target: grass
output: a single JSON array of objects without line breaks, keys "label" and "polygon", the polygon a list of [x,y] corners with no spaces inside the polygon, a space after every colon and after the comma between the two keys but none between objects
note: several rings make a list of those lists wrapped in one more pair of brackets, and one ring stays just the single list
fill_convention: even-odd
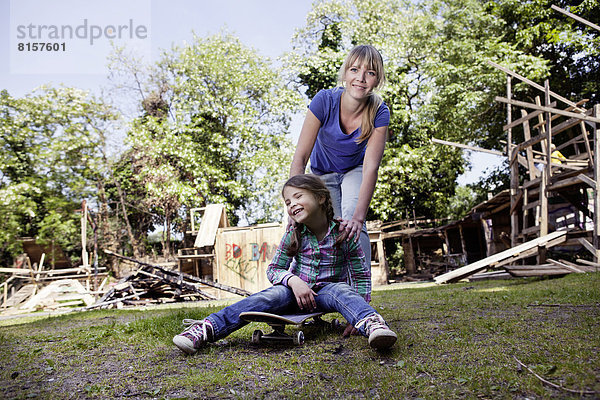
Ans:
[{"label": "grass", "polygon": [[219,307],[139,311],[135,310],[94,311],[19,321],[12,320],[0,327],[0,398],[21,398],[138,398],[142,399],[237,398],[338,398],[511,399],[580,398],[577,394],[547,386],[526,370],[519,368],[515,357],[549,381],[567,388],[596,392],[590,398],[600,397],[600,274],[570,274],[560,279],[531,279],[452,284],[444,286],[374,292],[373,304],[400,336],[391,352],[378,353],[368,348],[365,337],[342,339],[337,333],[320,331],[316,328],[304,329],[307,341],[302,347],[282,347],[254,346],[249,343],[252,331],[261,325],[251,324],[193,356],[185,356],[171,344],[171,338],[182,330],[181,320],[185,318],[201,319]]}]

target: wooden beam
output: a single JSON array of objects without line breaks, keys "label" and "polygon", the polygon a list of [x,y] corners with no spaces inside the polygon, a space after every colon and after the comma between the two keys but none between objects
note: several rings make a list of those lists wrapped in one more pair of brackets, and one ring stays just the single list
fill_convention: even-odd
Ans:
[{"label": "wooden beam", "polygon": [[576,185],[580,185],[582,182],[577,176],[569,178],[563,179],[552,184],[548,187],[548,190],[557,190],[570,186]]},{"label": "wooden beam", "polygon": [[[513,128],[523,123],[528,122],[528,120],[533,118],[537,116],[542,113],[544,112],[538,110],[526,115],[524,115],[520,118],[510,123],[503,126],[503,131],[505,131],[511,128]],[[552,104],[556,105],[556,102]]]},{"label": "wooden beam", "polygon": [[583,238],[577,238],[578,242],[583,245],[585,249],[586,249],[594,256],[596,256],[596,250],[594,247],[587,239]]},{"label": "wooden beam", "polygon": [[[527,147],[526,149],[527,167],[530,179],[531,180],[536,179],[536,170],[534,161],[533,156],[532,147]],[[526,142],[531,139],[530,129],[528,120],[523,123],[524,138]],[[521,115],[524,117],[528,116],[527,111],[521,109]],[[540,111],[535,111],[532,115]]]},{"label": "wooden beam", "polygon": [[590,27],[599,31],[600,31],[600,26],[594,24],[588,21],[583,18],[569,12],[555,5],[552,5],[551,8],[552,9],[570,17],[576,20],[577,21],[582,23]]},{"label": "wooden beam", "polygon": [[[592,236],[594,251],[594,262],[600,262],[600,189],[597,184],[600,183],[600,131],[598,128],[599,124],[595,124],[593,130],[594,145],[593,164],[594,181],[597,183],[593,189],[594,199],[594,216],[593,220],[594,224]],[[594,117],[600,117],[600,105],[596,104],[593,108],[593,113]]]},{"label": "wooden beam", "polygon": [[539,106],[535,104],[516,100],[512,100],[498,96],[494,100],[501,102],[525,108],[528,108],[551,113],[557,114],[568,117],[575,118],[582,120],[591,122],[600,123],[600,118],[588,116],[584,114],[579,114],[550,107],[543,106]]},{"label": "wooden beam", "polygon": [[579,273],[584,273],[586,272],[580,269],[566,264],[552,259],[548,259],[548,263],[549,262],[555,265],[568,270],[572,272]]},{"label": "wooden beam", "polygon": [[[545,91],[544,87],[512,71],[507,68],[488,60],[487,63],[504,72],[509,75],[510,75],[528,84],[541,91]],[[569,100],[555,93],[551,92],[550,91],[550,95],[554,98],[563,102],[570,106],[576,107],[577,110],[583,110],[578,108],[576,104]]]},{"label": "wooden beam", "polygon": [[596,268],[600,268],[600,264],[592,262],[588,260],[577,258],[579,259],[576,259],[577,262],[585,264]]},{"label": "wooden beam", "polygon": [[531,253],[527,250],[537,251],[538,246],[544,246],[549,247],[566,241],[566,231],[556,231],[545,236],[537,238],[478,261],[434,278],[435,282],[439,284],[456,281],[466,277],[482,270],[493,264],[498,265],[504,264],[508,260],[513,261],[522,257],[523,254],[527,254],[528,257]]},{"label": "wooden beam", "polygon": [[584,174],[579,174],[581,175],[577,175],[577,179],[578,179],[584,183],[585,183],[595,190],[596,186],[596,181],[595,181]]},{"label": "wooden beam", "polygon": [[[577,106],[584,104],[590,100],[588,99],[583,99],[576,103]],[[572,111],[577,107],[570,106],[563,111]],[[560,117],[558,115],[554,115],[551,119],[552,121]],[[549,106],[552,107],[556,107],[556,102],[552,102]],[[537,125],[533,126],[533,129],[536,129],[540,127],[541,125],[538,123]]]},{"label": "wooden beam", "polygon": [[491,154],[499,156],[505,156],[505,154],[499,151],[484,149],[479,147],[471,146],[453,142],[438,139],[434,138],[431,138],[431,142],[441,144],[462,148],[474,151],[482,152]]}]

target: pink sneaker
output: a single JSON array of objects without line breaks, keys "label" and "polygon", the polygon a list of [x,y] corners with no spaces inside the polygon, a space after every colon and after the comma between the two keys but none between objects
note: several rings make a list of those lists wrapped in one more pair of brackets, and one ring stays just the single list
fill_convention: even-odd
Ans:
[{"label": "pink sneaker", "polygon": [[188,326],[184,331],[173,338],[173,343],[181,350],[188,354],[193,354],[206,343],[212,341],[214,336],[212,325],[208,320],[200,320],[186,319],[182,322]]},{"label": "pink sneaker", "polygon": [[386,349],[393,346],[397,339],[397,335],[391,330],[390,330],[382,316],[377,313],[374,313],[358,322],[355,328],[359,329],[363,325],[365,325],[365,331],[368,337],[368,342],[371,347],[378,350]]}]

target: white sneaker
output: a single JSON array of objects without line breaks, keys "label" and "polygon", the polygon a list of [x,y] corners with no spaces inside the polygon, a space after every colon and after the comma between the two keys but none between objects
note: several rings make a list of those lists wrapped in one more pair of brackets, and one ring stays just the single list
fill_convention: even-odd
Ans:
[{"label": "white sneaker", "polygon": [[397,334],[390,330],[382,316],[377,313],[374,313],[360,321],[356,326],[357,330],[363,325],[365,325],[365,331],[368,336],[368,342],[371,347],[378,350],[389,348],[393,346],[397,339]]},{"label": "white sneaker", "polygon": [[213,340],[213,331],[212,324],[207,320],[198,320],[186,319],[182,322],[188,326],[183,332],[173,338],[173,343],[181,350],[188,354],[193,354],[206,343]]}]

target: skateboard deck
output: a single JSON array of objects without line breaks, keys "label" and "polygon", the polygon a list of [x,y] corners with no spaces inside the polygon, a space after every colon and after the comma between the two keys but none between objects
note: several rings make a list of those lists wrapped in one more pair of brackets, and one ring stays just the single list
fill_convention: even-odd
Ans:
[{"label": "skateboard deck", "polygon": [[242,320],[249,322],[261,322],[266,323],[274,330],[269,335],[260,330],[254,330],[252,337],[252,343],[257,344],[262,342],[279,343],[292,343],[296,345],[302,345],[305,341],[303,331],[298,331],[293,336],[285,333],[285,325],[305,325],[308,321],[312,319],[310,322],[320,326],[329,326],[337,329],[341,326],[338,320],[334,320],[330,322],[323,321],[321,318],[325,313],[319,312],[296,314],[287,314],[283,315],[261,312],[244,312],[239,315]]}]

